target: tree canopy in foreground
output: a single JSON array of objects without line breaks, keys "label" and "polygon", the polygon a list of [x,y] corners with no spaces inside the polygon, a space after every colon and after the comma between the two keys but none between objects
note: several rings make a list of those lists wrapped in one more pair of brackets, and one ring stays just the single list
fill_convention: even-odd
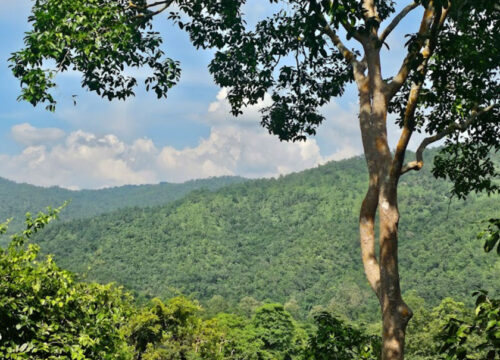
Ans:
[{"label": "tree canopy in foreground", "polygon": [[[274,103],[263,110],[262,125],[283,140],[305,140],[324,120],[319,109],[333,98],[341,95],[349,82],[355,82],[359,96],[359,119],[365,156],[369,172],[369,187],[360,210],[359,222],[362,257],[367,278],[381,305],[383,328],[382,359],[403,359],[406,326],[413,313],[402,299],[398,271],[398,212],[397,189],[401,175],[423,167],[422,152],[431,144],[443,139],[445,145],[435,162],[434,174],[438,177],[448,177],[454,182],[453,193],[462,198],[472,191],[498,192],[498,186],[492,179],[498,174],[489,156],[500,146],[499,107],[499,6],[491,0],[419,0],[397,7],[392,0],[269,1],[283,5],[273,14],[261,20],[252,28],[246,26],[241,8],[245,0],[161,0],[156,2],[115,0],[38,0],[34,4],[30,19],[34,28],[26,34],[25,47],[11,57],[13,71],[23,84],[21,98],[34,104],[45,103],[53,111],[56,102],[49,91],[55,86],[54,77],[56,73],[73,69],[81,71],[83,86],[109,99],[123,99],[133,94],[137,80],[126,72],[127,67],[150,67],[152,72],[145,82],[160,97],[165,96],[180,76],[179,63],[163,55],[160,35],[153,31],[152,18],[163,15],[189,33],[195,47],[217,48],[210,70],[218,84],[229,88],[228,97],[233,114],[239,114],[246,105],[258,103],[269,92]],[[405,40],[406,54],[399,69],[389,78],[383,78],[380,53],[388,37],[407,15],[418,8],[422,18]],[[387,115],[396,113],[401,130],[395,151],[390,151],[387,130]],[[416,160],[405,163],[405,152],[414,132],[424,132],[428,135],[418,147]],[[379,215],[379,255],[375,254],[375,219]],[[357,48],[351,48],[347,40],[357,41]]]},{"label": "tree canopy in foreground", "polygon": [[[130,295],[112,284],[103,285],[81,281],[73,274],[58,267],[50,256],[43,260],[39,255],[39,247],[29,243],[31,238],[57,216],[59,208],[34,217],[27,215],[25,232],[12,235],[10,244],[6,249],[0,248],[0,356],[4,359],[24,359],[133,360],[202,359],[222,360],[279,359],[302,360],[379,359],[380,340],[378,336],[368,335],[363,328],[351,325],[334,317],[331,312],[318,310],[305,322],[294,319],[287,309],[293,310],[293,306],[273,303],[262,304],[248,297],[231,313],[224,312],[213,302],[205,313],[196,301],[178,295],[163,302],[157,297],[145,306],[137,306]],[[446,298],[430,312],[423,299],[412,293],[406,296],[418,314],[417,322],[412,322],[409,329],[410,343],[407,354],[416,360],[495,359],[500,353],[500,313],[499,300],[488,296],[486,292],[478,291],[475,312],[450,298]],[[8,225],[0,223],[0,236],[6,231]]]}]

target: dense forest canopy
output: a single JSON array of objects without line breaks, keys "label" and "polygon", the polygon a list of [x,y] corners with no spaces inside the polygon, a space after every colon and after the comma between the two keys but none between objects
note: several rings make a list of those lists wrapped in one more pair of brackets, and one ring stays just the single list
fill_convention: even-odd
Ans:
[{"label": "dense forest canopy", "polygon": [[[374,360],[379,359],[381,341],[371,333],[376,332],[377,324],[359,326],[346,321],[336,308],[315,308],[306,319],[297,319],[297,303],[292,301],[284,305],[268,301],[260,302],[250,297],[243,298],[229,313],[223,297],[212,298],[204,310],[196,300],[179,295],[163,301],[156,297],[143,306],[137,306],[133,298],[119,287],[78,281],[75,275],[58,267],[50,256],[45,259],[40,256],[38,246],[29,243],[30,239],[56,218],[61,208],[33,217],[27,214],[25,231],[12,235],[9,245],[0,252],[0,356],[6,359],[78,359],[165,360],[169,359],[310,360],[319,359],[344,360],[359,359]],[[491,297],[485,290],[475,292],[476,300],[475,310],[450,298],[444,298],[438,306],[431,307],[413,291],[407,294],[407,299],[416,312],[416,321],[412,322],[408,331],[410,343],[406,353],[414,360],[449,359],[494,359],[500,352],[498,332],[500,328],[499,300]],[[488,242],[491,235],[498,237],[500,228],[488,227],[478,235],[481,240]],[[0,236],[7,231],[8,224],[0,224]]]},{"label": "dense forest canopy", "polygon": [[[250,296],[259,301],[295,302],[298,307],[295,314],[303,319],[317,305],[328,307],[353,321],[373,321],[377,315],[377,304],[369,295],[369,289],[357,262],[359,251],[356,241],[356,208],[363,199],[362,190],[366,183],[366,172],[362,158],[358,157],[275,179],[250,181],[229,186],[213,192],[197,191],[169,205],[145,209],[137,208],[121,210],[90,219],[54,225],[36,239],[46,253],[52,253],[61,265],[90,279],[103,282],[116,281],[146,298],[157,296],[170,297],[179,290],[208,304],[213,298],[223,297],[222,309],[232,309],[243,297]],[[465,202],[447,197],[451,184],[445,181],[435,181],[428,170],[421,176],[411,175],[402,180],[400,194],[401,208],[415,216],[401,220],[400,228],[406,239],[401,243],[402,263],[402,281],[405,291],[414,291],[431,306],[436,306],[444,298],[450,296],[469,303],[471,291],[478,286],[499,292],[497,277],[500,271],[500,262],[495,258],[483,258],[480,241],[475,238],[482,221],[493,214],[500,214],[499,197],[473,196]]]},{"label": "dense forest canopy", "polygon": [[9,227],[11,231],[22,229],[25,212],[37,212],[48,206],[56,207],[69,200],[72,204],[66,208],[60,219],[64,221],[77,218],[91,217],[121,208],[138,206],[143,207],[162,205],[180,199],[191,191],[199,189],[214,190],[230,184],[246,181],[241,177],[222,177],[189,181],[184,183],[163,183],[155,185],[133,185],[97,190],[88,190],[72,191],[57,187],[46,188],[25,184],[19,184],[0,177],[0,197],[2,201],[0,208],[0,219],[14,218]]}]

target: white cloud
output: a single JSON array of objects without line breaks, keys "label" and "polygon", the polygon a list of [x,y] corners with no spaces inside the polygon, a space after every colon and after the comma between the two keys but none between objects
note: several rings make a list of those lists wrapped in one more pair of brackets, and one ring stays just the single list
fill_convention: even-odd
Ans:
[{"label": "white cloud", "polygon": [[[359,109],[357,103],[349,103],[347,110],[339,105],[333,101],[322,109],[326,119],[325,123],[319,128],[316,138],[326,161],[343,159],[359,155],[363,153],[363,148],[358,116]],[[387,125],[389,147],[394,150],[401,134],[401,128],[396,123],[396,116],[393,114],[388,116]],[[415,151],[423,139],[428,135],[424,133],[419,133],[415,132],[409,142],[408,149]]]},{"label": "white cloud", "polygon": [[[345,109],[333,100],[321,110],[325,117],[325,121],[317,130],[317,135],[309,140],[320,147],[323,157],[322,161],[339,160],[358,155],[362,153],[362,146],[358,120],[357,115],[357,104],[350,104],[348,109]],[[272,102],[270,95],[266,94],[263,100],[257,104],[245,108],[243,114],[235,118],[230,116],[230,106],[226,98],[228,93],[227,89],[221,89],[216,97],[216,101],[209,104],[208,113],[202,120],[210,125],[222,126],[229,123],[240,128],[256,129],[260,127],[260,120],[262,116],[260,110],[264,107],[270,106]],[[278,142],[282,147],[287,144]],[[265,136],[273,136],[266,133],[265,131]]]},{"label": "white cloud", "polygon": [[23,145],[30,146],[43,144],[49,142],[53,142],[59,140],[64,137],[65,133],[61,130],[56,128],[36,128],[28,123],[24,123],[22,124],[16,125],[11,128],[11,134],[15,141]]},{"label": "white cloud", "polygon": [[[310,168],[330,160],[337,160],[360,154],[362,150],[355,104],[346,109],[333,102],[323,109],[327,121],[318,130],[318,135],[304,142],[294,143],[281,142],[260,126],[261,108],[270,104],[268,96],[259,104],[247,108],[242,116],[235,119],[229,115],[229,105],[226,99],[227,91],[221,89],[214,102],[208,105],[204,116],[195,114],[199,121],[210,127],[210,133],[190,147],[180,148],[169,146],[159,146],[150,139],[126,136],[127,141],[123,140],[123,133],[105,135],[79,130],[66,134],[60,129],[41,129],[25,123],[12,127],[11,136],[25,148],[21,153],[14,155],[0,155],[1,164],[0,175],[17,181],[46,186],[57,185],[68,188],[98,188],[131,184],[156,183],[160,181],[179,182],[191,179],[225,175],[237,175],[251,178],[270,177]],[[123,105],[119,107],[126,124],[134,118]],[[115,116],[112,122],[119,124],[120,116]]]},{"label": "white cloud", "polygon": [[58,185],[69,188],[95,188],[119,185],[130,183],[135,184],[153,182],[157,181],[154,174],[145,167],[136,167],[135,159],[149,149],[140,146],[142,141],[138,140],[132,146],[128,146],[122,142],[114,135],[108,135],[101,137],[80,131],[76,131],[68,135],[64,142],[55,145],[45,144],[27,146],[20,154],[12,156],[2,155],[0,159],[3,165],[0,175],[17,181],[32,183],[37,185],[48,186]]},{"label": "white cloud", "polygon": [[[151,139],[141,138],[127,144],[114,135],[99,136],[79,130],[66,135],[61,141],[53,143],[54,137],[47,136],[28,142],[22,137],[16,138],[26,148],[18,155],[0,155],[1,168],[0,175],[20,182],[26,182],[44,186],[56,185],[68,188],[98,188],[128,184],[156,183],[160,181],[180,182],[191,179],[225,175],[239,175],[247,177],[268,177],[300,170],[314,166],[323,161],[318,146],[313,139],[303,143],[281,143],[261,128],[242,128],[235,126],[214,126],[208,138],[200,140],[198,146],[182,149],[178,149],[168,146],[158,149]],[[23,124],[23,128],[29,129],[28,133],[43,132],[48,129],[37,129],[30,125]],[[23,133],[18,125],[13,133]],[[56,129],[50,129],[54,134]]]},{"label": "white cloud", "polygon": [[357,114],[357,104],[350,104],[348,109],[345,109],[334,101],[332,101],[321,110],[325,117],[325,122],[318,128],[316,138],[327,161],[332,160],[339,160],[355,156],[362,153],[362,145],[358,119]]},{"label": "white cloud", "polygon": [[271,136],[263,129],[258,129],[239,128],[235,126],[213,127],[209,138],[202,140],[197,147],[178,150],[166,146],[161,152],[159,157],[160,167],[173,181],[181,181],[188,178],[198,178],[210,176],[231,175],[239,175],[247,177],[268,177],[300,170],[314,166],[324,161],[319,152],[319,148],[314,140],[310,140],[304,143],[282,143],[276,138]]},{"label": "white cloud", "polygon": [[[99,188],[129,184],[156,183],[160,181],[180,182],[192,179],[226,175],[237,175],[251,178],[270,177],[310,168],[330,160],[338,160],[361,154],[362,149],[356,104],[351,104],[347,110],[334,102],[322,109],[327,121],[318,129],[318,135],[304,142],[294,143],[281,142],[260,126],[259,122],[261,115],[259,110],[271,102],[267,96],[261,103],[247,108],[242,116],[235,119],[230,116],[226,90],[221,90],[214,101],[209,105],[204,117],[197,115],[204,124],[210,126],[210,134],[191,147],[177,148],[170,146],[157,146],[150,138],[138,138],[125,142],[121,135],[101,135],[80,130],[67,134],[57,128],[37,128],[27,123],[12,126],[11,137],[25,148],[21,153],[14,155],[0,155],[0,175],[20,182],[26,182],[44,186],[56,185],[72,189],[79,188]],[[392,124],[389,128],[390,138],[397,139],[400,130]],[[128,121],[132,120],[125,108],[123,113]],[[120,124],[117,117],[114,122]]]},{"label": "white cloud", "polygon": [[259,104],[249,106],[243,109],[243,114],[236,117],[231,116],[231,107],[227,99],[228,89],[222,88],[218,93],[214,102],[210,103],[208,109],[208,113],[203,116],[200,120],[205,123],[212,125],[228,124],[228,123],[239,126],[247,126],[255,128],[259,125],[262,115],[260,111],[263,108],[271,105],[272,102],[270,94],[266,94],[263,100],[258,103]]}]

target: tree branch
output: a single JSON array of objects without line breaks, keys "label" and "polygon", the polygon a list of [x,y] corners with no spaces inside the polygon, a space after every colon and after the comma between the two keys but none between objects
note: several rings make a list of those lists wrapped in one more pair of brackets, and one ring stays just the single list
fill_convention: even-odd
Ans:
[{"label": "tree branch", "polygon": [[[347,48],[334,30],[330,26],[324,15],[320,12],[316,12],[316,14],[321,21],[327,24],[320,30],[330,38],[334,45],[335,45],[346,61],[352,65],[354,70],[354,76],[357,82],[363,81],[364,76],[364,72],[367,66],[365,57],[360,63],[357,59],[355,54]],[[360,43],[364,42],[362,38],[350,25],[346,24],[342,24],[346,31],[354,31],[353,35]]]},{"label": "tree branch", "polygon": [[435,13],[433,8],[427,8],[424,12],[419,30],[417,34],[417,45],[413,49],[409,49],[407,54],[397,74],[393,79],[387,86],[387,95],[388,101],[398,91],[406,80],[410,72],[411,68],[411,64],[414,58],[418,53],[421,49],[425,42],[425,39],[429,33],[432,25]]},{"label": "tree branch", "polygon": [[418,7],[418,3],[414,2],[408,5],[403,9],[401,11],[391,22],[384,30],[380,36],[379,38],[382,44],[383,43],[384,43],[386,39],[389,35],[397,26],[404,17],[414,9]]},{"label": "tree branch", "polygon": [[352,35],[352,37],[362,44],[363,44],[363,37],[359,34],[355,28],[345,21],[341,21],[341,25],[343,26],[347,33]]},{"label": "tree branch", "polygon": [[62,70],[67,59],[69,55],[70,51],[66,49],[65,54],[62,60],[59,64],[57,70],[56,68],[56,73],[58,73]]},{"label": "tree branch", "polygon": [[328,22],[323,13],[315,11],[316,14],[321,21],[326,24],[322,29],[325,34],[329,36],[333,43],[338,49],[346,61],[347,61],[353,65],[357,62],[355,54],[350,51],[343,43],[337,34],[330,26]]},{"label": "tree branch", "polygon": [[325,25],[322,30],[325,34],[329,36],[333,43],[338,49],[346,61],[347,61],[353,65],[358,62],[354,53],[347,48],[333,29],[328,25]]},{"label": "tree branch", "polygon": [[166,3],[163,7],[158,10],[151,13],[146,16],[148,17],[153,17],[161,13],[169,7],[173,1],[169,1],[171,2]]},{"label": "tree branch", "polygon": [[163,1],[159,1],[152,3],[146,5],[147,8],[153,7],[168,3],[170,3],[173,1],[165,0]]},{"label": "tree branch", "polygon": [[374,0],[363,0],[363,2],[362,6],[364,10],[364,13],[365,23],[368,27],[368,25],[371,21],[375,20],[377,24],[376,26],[369,26],[370,34],[370,38],[374,39],[378,39],[378,30],[381,23],[381,20],[379,14],[378,14],[376,5]]},{"label": "tree branch", "polygon": [[416,111],[421,90],[423,86],[428,67],[428,64],[437,44],[438,31],[447,14],[448,10],[446,9],[438,9],[434,16],[434,20],[431,26],[430,37],[425,42],[425,46],[422,52],[423,60],[416,70],[420,75],[418,82],[412,84],[404,115],[403,124],[403,130],[397,145],[390,172],[391,178],[394,182],[400,177],[406,151],[410,139],[414,130],[415,122],[415,111]]},{"label": "tree branch", "polygon": [[136,5],[133,1],[129,1],[128,5],[129,5],[130,8],[134,8],[145,9],[158,6],[161,5],[163,5],[170,2],[169,0],[162,0],[164,1],[159,1],[152,3],[147,4],[144,6],[140,6]]},{"label": "tree branch", "polygon": [[134,7],[139,9],[146,10],[150,8],[155,7],[162,5],[163,5],[161,8],[155,11],[152,11],[146,14],[140,14],[136,16],[139,18],[148,18],[153,17],[161,13],[171,6],[172,4],[175,0],[166,0],[164,1],[159,1],[152,3],[148,4],[144,7],[140,7],[136,5],[132,2],[130,0],[129,5],[129,7]]},{"label": "tree branch", "polygon": [[392,98],[406,80],[409,74],[411,61],[421,48],[425,45],[422,53],[424,60],[419,66],[419,70],[423,67],[426,68],[428,60],[429,60],[436,45],[439,31],[446,19],[449,13],[450,7],[437,10],[433,8],[425,10],[419,31],[417,36],[421,38],[416,40],[420,42],[414,51],[409,51],[398,73],[391,83],[388,84],[387,89],[387,95],[388,99]]},{"label": "tree branch", "polygon": [[446,136],[451,134],[457,130],[461,132],[465,131],[478,117],[487,113],[497,106],[499,104],[493,104],[485,108],[475,112],[464,122],[460,124],[459,123],[455,123],[451,125],[447,128],[440,132],[432,136],[425,138],[421,143],[418,148],[416,152],[416,160],[408,163],[401,170],[401,175],[402,175],[412,170],[418,171],[422,168],[424,164],[423,159],[423,153],[429,145],[442,139]]}]

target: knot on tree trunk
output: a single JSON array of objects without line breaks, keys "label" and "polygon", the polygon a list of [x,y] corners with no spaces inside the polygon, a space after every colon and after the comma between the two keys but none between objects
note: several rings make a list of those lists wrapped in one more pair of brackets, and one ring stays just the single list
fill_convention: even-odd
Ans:
[{"label": "knot on tree trunk", "polygon": [[409,306],[406,303],[402,302],[397,308],[397,310],[401,318],[403,325],[406,327],[408,323],[411,319],[413,316],[413,312]]}]

